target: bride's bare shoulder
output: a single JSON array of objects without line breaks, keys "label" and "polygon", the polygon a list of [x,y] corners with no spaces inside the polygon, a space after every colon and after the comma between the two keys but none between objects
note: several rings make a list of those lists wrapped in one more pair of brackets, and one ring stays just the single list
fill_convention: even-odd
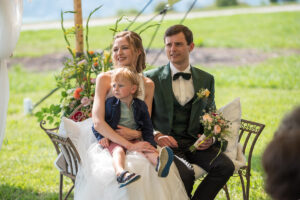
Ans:
[{"label": "bride's bare shoulder", "polygon": [[150,86],[154,86],[154,82],[149,78],[144,76],[143,79],[144,77],[144,82],[145,84]]},{"label": "bride's bare shoulder", "polygon": [[143,78],[144,78],[145,87],[148,88],[154,88],[154,82],[149,78],[144,76]]},{"label": "bride's bare shoulder", "polygon": [[97,82],[110,82],[111,80],[111,71],[106,71],[108,72],[101,72],[101,73],[97,75]]}]

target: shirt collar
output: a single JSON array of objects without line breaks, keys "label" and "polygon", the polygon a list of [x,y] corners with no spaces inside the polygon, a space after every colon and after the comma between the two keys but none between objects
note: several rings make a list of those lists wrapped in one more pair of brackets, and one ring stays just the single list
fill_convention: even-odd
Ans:
[{"label": "shirt collar", "polygon": [[179,72],[190,73],[191,73],[191,67],[189,63],[188,67],[183,71],[179,71],[170,61],[170,66],[172,78],[173,76],[173,75]]}]

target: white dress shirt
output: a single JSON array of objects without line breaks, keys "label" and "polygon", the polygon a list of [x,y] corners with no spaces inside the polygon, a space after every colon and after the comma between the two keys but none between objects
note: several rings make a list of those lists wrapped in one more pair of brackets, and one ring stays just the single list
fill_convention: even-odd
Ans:
[{"label": "white dress shirt", "polygon": [[180,71],[177,69],[176,69],[174,65],[170,62],[170,66],[172,79],[172,86],[174,95],[179,104],[183,106],[187,103],[193,98],[194,94],[194,89],[192,77],[188,80],[186,80],[182,77],[181,76],[177,79],[174,82],[173,78],[174,74],[175,74],[178,72],[191,73],[191,67],[189,64],[188,66],[184,71]]}]

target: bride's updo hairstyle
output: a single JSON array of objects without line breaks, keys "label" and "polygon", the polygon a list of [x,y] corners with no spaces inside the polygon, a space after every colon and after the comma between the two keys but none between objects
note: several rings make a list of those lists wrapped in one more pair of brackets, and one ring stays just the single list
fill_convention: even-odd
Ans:
[{"label": "bride's updo hairstyle", "polygon": [[[130,48],[133,54],[135,54],[138,52],[140,52],[139,56],[137,58],[136,64],[134,63],[132,64],[135,64],[136,71],[139,73],[140,73],[146,68],[145,61],[146,57],[145,52],[143,46],[141,37],[136,33],[132,31],[122,31],[115,35],[114,40],[114,41],[119,38],[125,37],[128,42],[129,42]],[[116,63],[114,59],[113,61],[115,63]]]}]

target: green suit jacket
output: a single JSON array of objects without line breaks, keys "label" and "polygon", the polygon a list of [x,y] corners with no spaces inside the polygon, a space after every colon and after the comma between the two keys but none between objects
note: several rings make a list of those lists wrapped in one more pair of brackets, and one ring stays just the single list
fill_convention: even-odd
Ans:
[{"label": "green suit jacket", "polygon": [[[173,136],[171,132],[172,128],[173,120],[174,101],[173,99],[172,80],[170,66],[168,63],[168,65],[156,68],[152,70],[145,72],[145,76],[146,76],[153,80],[155,84],[155,88],[153,104],[152,113],[152,120],[154,129],[159,131],[164,134]],[[183,144],[179,146],[187,147],[187,145],[193,144],[198,137],[196,135],[203,133],[203,128],[200,123],[200,118],[204,113],[209,111],[209,109],[215,109],[214,92],[214,77],[210,74],[199,69],[191,66],[191,71],[195,94],[196,99],[196,93],[201,89],[207,89],[211,92],[208,98],[203,98],[193,103],[190,115],[190,119],[188,127],[188,130],[186,130],[186,137],[182,138],[175,138],[179,144],[181,143]]]}]

